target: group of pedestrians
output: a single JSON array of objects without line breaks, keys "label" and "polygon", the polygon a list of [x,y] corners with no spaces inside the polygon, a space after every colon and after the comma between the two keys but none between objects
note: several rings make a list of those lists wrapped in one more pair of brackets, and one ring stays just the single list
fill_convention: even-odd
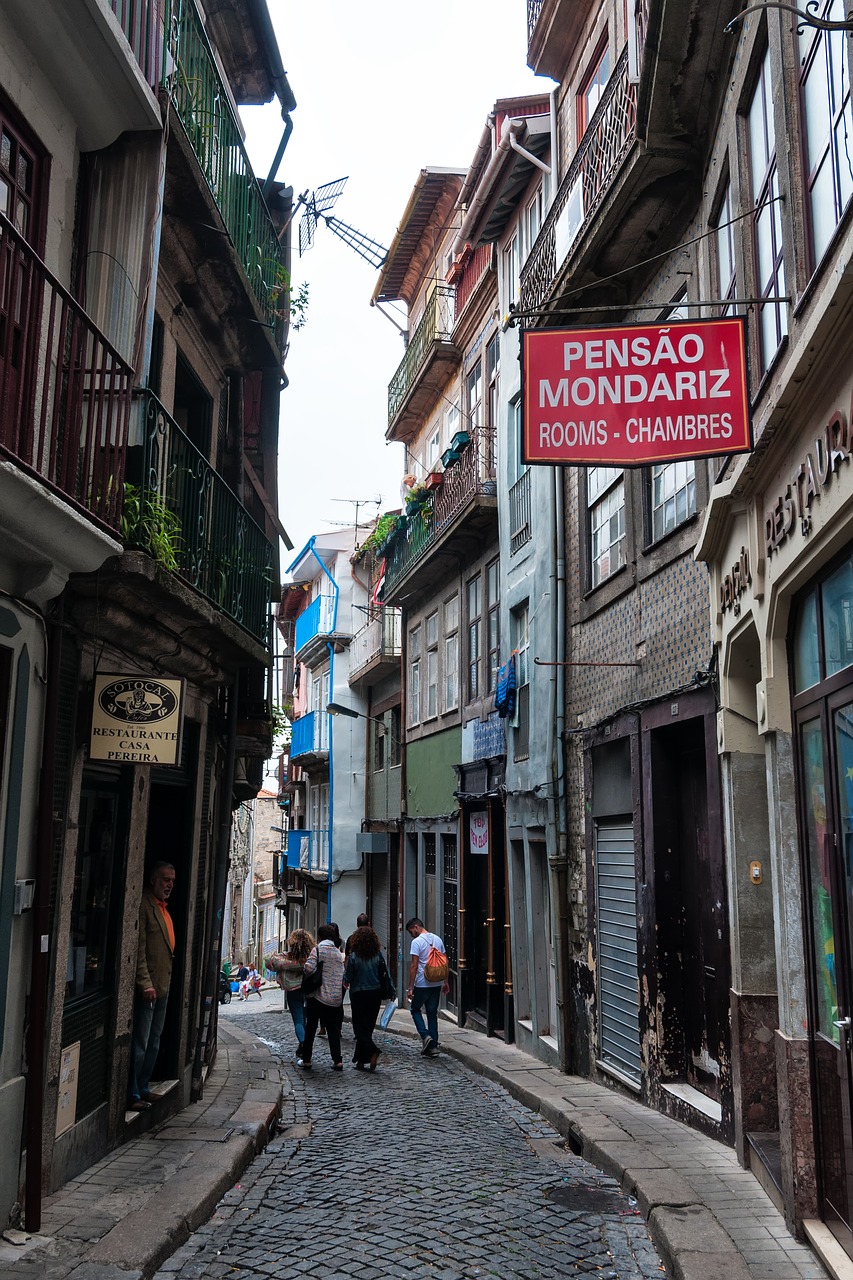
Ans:
[{"label": "group of pedestrians", "polygon": [[[354,1040],[353,1063],[356,1070],[375,1072],[381,1054],[373,1038],[382,1003],[396,994],[379,939],[366,914],[359,914],[355,930],[344,943],[336,923],[320,925],[316,941],[306,929],[296,929],[287,939],[287,950],[277,958],[278,980],[292,1018],[297,1043],[296,1062],[303,1070],[311,1071],[314,1045],[318,1033],[326,1036],[334,1070],[343,1071],[341,1040],[344,995],[349,992]],[[422,1054],[430,1058],[438,1054],[438,1011],[440,996],[449,989],[446,978],[436,981],[425,974],[432,950],[445,954],[444,943],[438,935],[428,932],[420,919],[414,916],[405,927],[411,938],[409,985],[407,991],[412,1017],[423,1043]]]}]

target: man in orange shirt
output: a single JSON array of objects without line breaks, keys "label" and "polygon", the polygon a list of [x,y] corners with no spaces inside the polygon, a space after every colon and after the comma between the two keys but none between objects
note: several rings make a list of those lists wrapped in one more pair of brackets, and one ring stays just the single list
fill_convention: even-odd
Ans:
[{"label": "man in orange shirt", "polygon": [[157,1059],[161,1035],[165,1019],[175,946],[174,928],[167,906],[175,881],[175,869],[172,864],[161,861],[152,866],[140,905],[138,948],[129,1095],[129,1109],[136,1111],[149,1110],[152,1100],[148,1092],[151,1076]]}]

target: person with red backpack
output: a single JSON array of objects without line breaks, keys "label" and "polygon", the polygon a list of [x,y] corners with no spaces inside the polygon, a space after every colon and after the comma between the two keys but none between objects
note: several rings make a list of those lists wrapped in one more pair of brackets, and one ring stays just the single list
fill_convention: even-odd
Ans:
[{"label": "person with red backpack", "polygon": [[449,991],[448,979],[449,969],[444,944],[439,936],[426,930],[422,921],[414,916],[405,926],[412,939],[410,952],[411,956],[410,979],[407,995],[413,1020],[423,1042],[422,1056],[433,1057],[438,1056],[438,1011],[440,995]]}]

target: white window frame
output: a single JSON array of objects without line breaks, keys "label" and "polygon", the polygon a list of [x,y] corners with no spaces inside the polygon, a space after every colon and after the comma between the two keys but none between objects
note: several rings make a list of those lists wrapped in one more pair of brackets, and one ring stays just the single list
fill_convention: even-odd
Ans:
[{"label": "white window frame", "polygon": [[625,524],[625,493],[624,470],[620,468],[604,467],[589,467],[587,471],[587,494],[590,570],[590,586],[595,588],[608,579],[625,564],[626,537]]}]

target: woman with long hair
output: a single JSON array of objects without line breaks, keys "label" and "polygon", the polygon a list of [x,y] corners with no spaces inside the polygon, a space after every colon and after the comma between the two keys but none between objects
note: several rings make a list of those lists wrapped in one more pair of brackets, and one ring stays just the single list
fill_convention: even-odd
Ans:
[{"label": "woman with long hair", "polygon": [[299,928],[291,933],[287,941],[287,950],[282,959],[278,974],[278,982],[284,991],[286,1003],[291,1015],[297,1042],[296,1057],[301,1059],[305,1037],[305,998],[300,990],[305,962],[315,945],[315,940],[307,930]]},{"label": "woman with long hair", "polygon": [[349,940],[349,953],[344,978],[349,990],[355,1046],[353,1061],[357,1070],[363,1071],[368,1064],[371,1072],[375,1071],[380,1052],[372,1039],[382,1001],[393,989],[381,949],[380,939],[370,925],[357,928]]},{"label": "woman with long hair", "polygon": [[341,1071],[343,1067],[341,1056],[341,1031],[343,1019],[343,986],[344,958],[334,941],[335,933],[333,926],[328,923],[318,927],[317,946],[312,949],[305,963],[304,972],[306,976],[316,973],[320,964],[320,986],[308,996],[306,1003],[305,1026],[305,1035],[302,1054],[297,1057],[297,1064],[307,1071],[311,1071],[314,1039],[322,1016],[325,1026],[334,1070]]}]

